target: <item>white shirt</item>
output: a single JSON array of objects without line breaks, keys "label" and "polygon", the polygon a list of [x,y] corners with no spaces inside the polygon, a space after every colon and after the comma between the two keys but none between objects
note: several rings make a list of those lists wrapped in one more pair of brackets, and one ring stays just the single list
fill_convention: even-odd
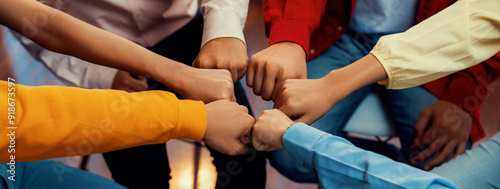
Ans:
[{"label": "white shirt", "polygon": [[[90,24],[108,31],[130,40],[144,47],[151,47],[163,40],[190,22],[196,14],[199,6],[198,0],[63,0],[39,0],[42,2]],[[103,66],[97,65],[69,56],[53,52],[42,48],[27,38],[16,35],[34,57],[42,62],[53,72],[70,85],[79,87],[107,89],[111,88],[113,80],[117,70]],[[248,8],[249,0],[202,0],[200,9],[204,17],[204,27],[201,46],[213,39],[223,37],[236,37],[244,42],[243,29],[246,19]]]}]

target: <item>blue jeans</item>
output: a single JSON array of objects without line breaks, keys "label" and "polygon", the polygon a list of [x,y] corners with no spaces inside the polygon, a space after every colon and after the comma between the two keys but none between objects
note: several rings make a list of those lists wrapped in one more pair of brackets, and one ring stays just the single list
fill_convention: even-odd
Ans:
[{"label": "blue jeans", "polygon": [[464,154],[460,155],[456,158],[433,169],[432,172],[448,179],[454,183],[460,188],[500,188],[500,136],[500,132],[494,136],[471,150],[469,150]]},{"label": "blue jeans", "polygon": [[[388,90],[382,89],[389,99],[388,106],[393,112],[396,129],[401,140],[403,159],[408,159],[409,155],[407,150],[414,140],[413,128],[421,111],[438,100],[438,99],[423,87],[421,86],[402,90]],[[308,62],[307,66],[309,79],[315,79],[323,77],[332,70],[338,69],[344,67],[368,54],[378,40],[380,36],[368,36],[350,32],[345,34],[333,45],[326,50],[318,57]],[[375,86],[367,86],[356,91],[345,98],[333,107],[320,119],[310,126],[314,127],[331,134],[346,137],[343,129],[349,119],[360,103],[372,89]],[[273,152],[269,156],[271,165],[288,178],[297,182],[318,182],[316,175],[296,162],[283,150],[278,150]],[[365,150],[371,150],[368,146]]]},{"label": "blue jeans", "polygon": [[[6,164],[0,164],[0,189],[36,188],[43,189],[48,188],[52,189],[57,188],[71,188],[75,189],[86,188],[119,189],[123,189],[126,188],[108,179],[98,175],[65,165],[59,162],[47,160],[40,161],[17,163],[15,165],[15,181],[8,180],[10,174],[8,171],[10,166]],[[137,179],[141,179],[139,174]]]}]

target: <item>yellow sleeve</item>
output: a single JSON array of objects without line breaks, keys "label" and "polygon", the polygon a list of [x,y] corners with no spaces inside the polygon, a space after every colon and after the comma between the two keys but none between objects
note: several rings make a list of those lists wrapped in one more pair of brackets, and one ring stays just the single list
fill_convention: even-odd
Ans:
[{"label": "yellow sleeve", "polygon": [[[99,153],[142,145],[164,143],[173,138],[186,138],[199,141],[203,138],[206,127],[206,112],[204,104],[200,101],[178,100],[173,94],[161,91],[151,91],[135,93],[129,93],[113,90],[93,90],[70,87],[47,86],[31,87],[19,85],[15,85],[15,123],[16,129],[8,129],[8,106],[7,102],[8,88],[7,82],[0,80],[0,120],[1,124],[0,143],[0,164],[10,161],[10,155],[15,155],[15,162],[35,161],[49,158]],[[8,134],[15,130],[15,153],[9,153],[8,149],[12,142]]]},{"label": "yellow sleeve", "polygon": [[388,79],[380,82],[390,89],[398,89],[414,87],[464,69],[484,61],[500,51],[500,1],[496,0],[461,0],[403,33],[385,36],[381,38],[371,52],[382,64],[387,74]]}]

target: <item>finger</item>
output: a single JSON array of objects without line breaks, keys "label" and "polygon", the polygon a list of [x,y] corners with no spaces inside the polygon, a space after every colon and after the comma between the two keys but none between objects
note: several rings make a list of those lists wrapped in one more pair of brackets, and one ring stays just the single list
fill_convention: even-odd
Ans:
[{"label": "finger", "polygon": [[263,147],[264,143],[262,142],[254,136],[252,136],[252,142],[254,149],[258,151],[263,151],[261,150],[265,148]]},{"label": "finger", "polygon": [[424,166],[424,170],[428,171],[436,166],[440,165],[441,164],[449,157],[456,145],[455,143],[448,143],[440,153],[433,159]]},{"label": "finger", "polygon": [[230,68],[230,70],[229,70],[231,73],[233,83],[235,83],[238,79],[238,75],[239,77],[238,73],[238,69],[236,67],[234,68]]},{"label": "finger", "polygon": [[247,145],[242,143],[237,140],[235,142],[234,140],[234,145],[236,145],[236,150],[234,155],[239,155],[244,154],[248,151],[248,147]]},{"label": "finger", "polygon": [[231,102],[236,102],[236,98],[234,92],[235,91],[232,91],[230,97]]},{"label": "finger", "polygon": [[424,110],[419,116],[416,123],[414,127],[415,133],[415,139],[420,139],[424,133],[424,131],[426,127],[430,121],[432,114],[431,114]]},{"label": "finger", "polygon": [[279,93],[280,94],[277,98],[277,100],[274,105],[273,108],[276,108],[281,110],[281,108],[288,98],[283,95],[283,91],[285,90],[283,86],[282,86]]},{"label": "finger", "polygon": [[284,79],[280,78],[278,78],[273,90],[272,97],[272,99],[275,103],[279,97],[281,93],[281,91],[284,81]]},{"label": "finger", "polygon": [[245,61],[245,66],[240,67],[242,68],[237,69],[238,75],[237,80],[239,80],[244,76],[247,71],[247,68],[246,63]]},{"label": "finger", "polygon": [[146,77],[141,75],[137,75],[137,79],[143,81],[147,81],[147,78]]},{"label": "finger", "polygon": [[435,141],[424,150],[415,157],[412,160],[412,164],[417,164],[415,163],[421,162],[426,160],[430,157],[432,156],[440,150],[446,143],[439,140],[433,140]]},{"label": "finger", "polygon": [[258,95],[259,97],[261,94],[261,88],[263,80],[264,75],[263,66],[260,65],[262,64],[258,64],[256,68],[253,83],[253,90],[254,94]]},{"label": "finger", "polygon": [[134,90],[139,91],[144,91],[148,89],[148,85],[146,81],[144,80],[133,79],[130,81],[130,85],[129,87]]},{"label": "finger", "polygon": [[265,70],[264,79],[263,81],[261,95],[264,100],[271,100],[272,94],[275,84],[277,80],[276,79],[277,74],[274,72]]},{"label": "finger", "polygon": [[255,68],[255,64],[253,60],[254,59],[250,59],[248,63],[246,73],[247,71],[246,79],[247,85],[248,87],[253,88],[253,84],[255,71],[254,66]]},{"label": "finger", "polygon": [[455,150],[455,153],[451,159],[455,159],[457,156],[465,153],[467,142],[462,142],[458,144]]}]

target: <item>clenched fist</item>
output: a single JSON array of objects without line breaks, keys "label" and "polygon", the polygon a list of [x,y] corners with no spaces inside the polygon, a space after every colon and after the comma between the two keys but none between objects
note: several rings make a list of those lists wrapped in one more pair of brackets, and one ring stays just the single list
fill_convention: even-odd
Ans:
[{"label": "clenched fist", "polygon": [[306,54],[302,47],[296,43],[288,42],[281,42],[272,45],[265,49],[257,53],[250,58],[247,71],[247,85],[252,88],[254,93],[261,96],[265,100],[276,100],[283,84],[288,79],[306,79],[307,77]]},{"label": "clenched fist", "polygon": [[247,144],[247,138],[255,121],[253,117],[248,114],[248,108],[226,100],[221,100],[210,103],[206,105],[207,117],[207,128],[203,139],[208,146],[222,153],[229,155],[238,155],[246,153],[248,149]]}]

